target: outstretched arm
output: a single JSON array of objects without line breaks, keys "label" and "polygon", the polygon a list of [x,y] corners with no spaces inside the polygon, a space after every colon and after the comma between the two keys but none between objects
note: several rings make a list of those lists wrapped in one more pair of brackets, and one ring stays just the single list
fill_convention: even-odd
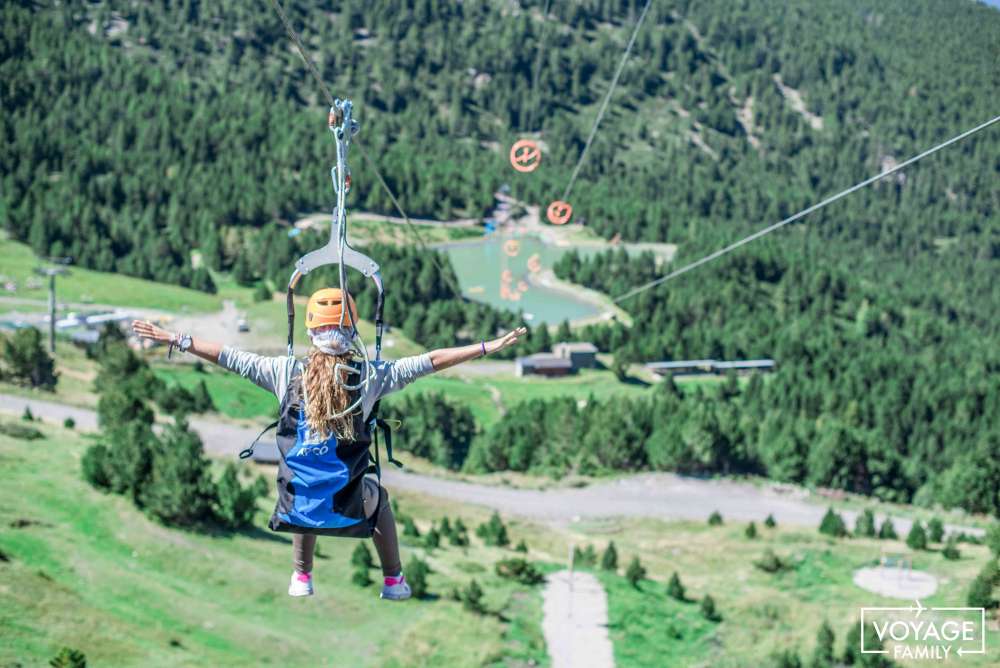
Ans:
[{"label": "outstretched arm", "polygon": [[[180,341],[180,335],[168,331],[150,322],[137,320],[132,322],[133,331],[141,338],[148,339],[162,343],[178,345]],[[222,350],[222,345],[217,343],[198,338],[192,337],[192,342],[188,352],[208,361],[217,364]]]},{"label": "outstretched arm", "polygon": [[520,337],[527,333],[526,327],[520,327],[499,338],[492,340],[460,347],[448,348],[431,351],[429,355],[434,371],[440,371],[457,365],[504,349],[517,343]]}]

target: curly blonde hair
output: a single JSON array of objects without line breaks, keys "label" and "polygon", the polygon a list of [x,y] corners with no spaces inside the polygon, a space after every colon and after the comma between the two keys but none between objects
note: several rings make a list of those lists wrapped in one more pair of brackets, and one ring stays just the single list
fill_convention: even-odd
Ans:
[{"label": "curly blonde hair", "polygon": [[352,359],[352,354],[329,355],[313,347],[302,375],[303,390],[306,401],[305,412],[309,428],[325,437],[333,435],[339,439],[349,441],[355,438],[353,413],[336,418],[330,417],[344,411],[356,398],[351,391],[344,387],[343,383],[356,384],[357,378],[349,378],[347,371],[341,369],[341,382],[336,382],[334,369],[337,364],[348,365]]}]

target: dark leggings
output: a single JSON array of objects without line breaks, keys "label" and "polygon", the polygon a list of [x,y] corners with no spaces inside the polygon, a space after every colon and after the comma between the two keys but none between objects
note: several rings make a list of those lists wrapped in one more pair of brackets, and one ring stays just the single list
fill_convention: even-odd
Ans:
[{"label": "dark leggings", "polygon": [[[387,490],[381,486],[383,501],[376,523],[373,539],[384,576],[398,576],[401,572],[401,566],[398,541],[393,513],[391,509]],[[293,534],[293,559],[295,571],[309,573],[312,569],[317,535],[312,534]],[[374,511],[377,500],[375,480],[367,479],[372,481],[367,485],[365,498],[366,510],[370,507],[369,513]]]}]

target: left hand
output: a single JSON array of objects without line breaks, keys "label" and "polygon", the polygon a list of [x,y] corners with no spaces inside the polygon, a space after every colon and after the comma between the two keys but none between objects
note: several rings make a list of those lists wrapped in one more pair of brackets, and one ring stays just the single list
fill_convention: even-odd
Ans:
[{"label": "left hand", "polygon": [[132,328],[136,335],[143,339],[148,339],[162,343],[169,343],[173,340],[174,334],[148,321],[142,321],[136,320],[132,322]]},{"label": "left hand", "polygon": [[486,343],[486,347],[487,353],[492,353],[500,351],[511,346],[516,345],[519,341],[520,337],[524,336],[527,332],[527,327],[520,327],[511,331],[499,338]]}]

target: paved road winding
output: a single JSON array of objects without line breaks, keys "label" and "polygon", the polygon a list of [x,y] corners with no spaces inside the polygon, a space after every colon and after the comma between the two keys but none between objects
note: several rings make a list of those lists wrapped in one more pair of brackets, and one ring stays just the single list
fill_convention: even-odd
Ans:
[{"label": "paved road winding", "polygon": [[[705,480],[668,473],[647,473],[628,476],[579,488],[532,490],[438,478],[433,476],[395,470],[387,466],[383,474],[388,486],[422,493],[457,502],[478,504],[508,514],[556,524],[564,524],[580,520],[611,517],[704,520],[716,509],[729,521],[761,521],[770,513],[781,524],[817,527],[826,508],[780,492],[769,486],[726,480]],[[256,436],[258,431],[204,418],[192,418],[190,424],[202,437],[207,453],[232,458]],[[81,430],[96,429],[97,421],[93,411],[42,400],[0,394],[0,410],[20,415],[27,405],[37,417],[59,422],[71,416]],[[904,535],[911,527],[910,519],[893,516],[896,530]],[[982,529],[949,525],[947,529],[982,535]],[[846,510],[841,513],[849,525],[853,525],[856,513]]]}]

